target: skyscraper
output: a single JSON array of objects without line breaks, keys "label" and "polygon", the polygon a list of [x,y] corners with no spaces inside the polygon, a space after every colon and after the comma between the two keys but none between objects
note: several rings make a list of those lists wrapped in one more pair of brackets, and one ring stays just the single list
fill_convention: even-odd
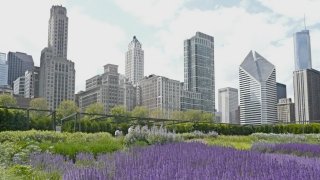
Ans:
[{"label": "skyscraper", "polygon": [[49,24],[48,43],[48,47],[52,47],[52,52],[54,57],[58,57],[67,58],[67,54],[68,36],[68,22],[67,11],[65,7],[59,6],[54,6],[51,8],[50,15]]},{"label": "skyscraper", "polygon": [[24,76],[25,72],[25,71],[34,69],[33,68],[34,64],[32,56],[25,53],[19,52],[9,52],[8,55],[8,86],[9,84],[12,88],[13,86],[13,82],[19,77]]},{"label": "skyscraper", "polygon": [[309,30],[303,30],[299,32],[296,32],[294,35],[294,50],[295,66],[295,70],[310,69],[312,68],[311,53],[311,48],[310,41]]},{"label": "skyscraper", "polygon": [[8,66],[6,60],[6,55],[5,53],[1,53],[0,51],[0,86],[2,86],[7,85],[8,81]]},{"label": "skyscraper", "polygon": [[203,106],[203,111],[214,113],[215,105],[215,87],[214,64],[214,39],[213,37],[200,32],[196,32],[196,35],[191,38],[184,41],[184,89],[190,91],[194,92],[201,93],[202,104]]},{"label": "skyscraper", "polygon": [[134,36],[132,41],[129,43],[128,47],[128,51],[126,52],[125,71],[125,75],[133,84],[137,84],[144,76],[144,51],[142,50],[142,46],[140,42],[137,40],[136,36]]},{"label": "skyscraper", "polygon": [[250,52],[239,67],[240,99],[240,124],[254,124],[258,125],[263,124],[269,124],[277,122],[277,111],[276,106],[277,102],[276,75],[276,71],[274,65],[269,62],[263,57],[256,52],[250,51]]},{"label": "skyscraper", "polygon": [[61,6],[52,6],[49,20],[48,47],[44,48],[41,53],[40,66],[40,76],[39,95],[47,100],[48,106],[51,109],[56,109],[62,101],[67,100],[74,100],[75,88],[75,74],[74,63],[67,59],[68,24],[68,20],[66,8]]},{"label": "skyscraper", "polygon": [[237,117],[238,103],[238,89],[228,87],[226,88],[219,89],[219,94],[218,98],[219,104],[219,111],[222,113],[221,122],[222,123],[238,124]]},{"label": "skyscraper", "polygon": [[285,86],[285,84],[277,83],[276,82],[277,90],[277,104],[279,101],[279,99],[287,98],[286,84]]},{"label": "skyscraper", "polygon": [[295,119],[296,123],[303,123],[301,124],[312,122],[319,122],[320,118],[320,72],[316,70],[312,69],[304,69],[302,70],[294,71],[293,74],[294,97],[295,101],[295,114],[296,118]]}]

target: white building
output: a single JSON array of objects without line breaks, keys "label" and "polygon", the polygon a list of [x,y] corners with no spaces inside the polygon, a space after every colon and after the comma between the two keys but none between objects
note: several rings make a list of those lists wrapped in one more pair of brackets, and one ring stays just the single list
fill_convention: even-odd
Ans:
[{"label": "white building", "polygon": [[270,124],[277,123],[277,111],[276,106],[277,102],[276,75],[276,70],[273,64],[269,62],[263,57],[256,52],[250,51],[250,52],[239,67],[240,99],[240,124],[254,124],[258,125],[263,124]]},{"label": "white building", "polygon": [[24,97],[27,98],[35,98],[39,97],[39,78],[40,68],[35,66],[33,70],[29,70],[25,72],[25,92]]},{"label": "white building", "polygon": [[279,123],[286,123],[284,124],[290,123],[294,123],[295,121],[295,109],[294,104],[291,99],[292,98],[282,98],[284,99],[279,99],[279,103],[277,105],[277,109],[278,119]]},{"label": "white building", "polygon": [[22,77],[18,77],[14,82],[13,84],[14,88],[13,87],[13,92],[15,95],[19,95],[24,96],[25,88],[25,78],[23,75]]},{"label": "white building", "polygon": [[5,53],[1,53],[0,51],[0,86],[2,86],[7,85],[8,79],[8,65],[6,61],[6,55]]},{"label": "white building", "polygon": [[151,75],[146,77],[139,82],[141,101],[139,104],[148,108],[150,113],[154,111],[161,112],[160,117],[156,118],[170,118],[172,111],[180,111],[180,97],[181,87],[179,81],[170,79],[165,77],[155,75]]},{"label": "white building", "polygon": [[137,40],[136,36],[134,36],[132,41],[129,43],[128,47],[128,51],[126,52],[125,71],[125,75],[129,80],[131,82],[134,84],[137,84],[144,76],[144,51],[142,50],[142,46],[140,42]]},{"label": "white building", "polygon": [[67,11],[65,7],[59,6],[52,6],[51,11],[49,22],[48,47],[43,49],[41,53],[40,68],[40,80],[39,95],[47,100],[48,106],[51,109],[56,109],[62,101],[67,100],[74,100],[75,88],[75,74],[74,63],[67,59],[68,26],[68,22]]},{"label": "white building", "polygon": [[221,119],[221,123],[239,124],[237,123],[239,123],[237,119],[237,113],[236,115],[238,108],[238,90],[234,88],[226,87],[228,88],[223,88],[218,90],[219,92],[218,100],[219,102],[219,110],[222,114]]},{"label": "white building", "polygon": [[122,76],[118,72],[118,65],[108,64],[104,66],[104,73],[100,75],[95,76],[87,80],[86,81],[86,90],[80,93],[79,94],[79,106],[83,112],[84,112],[87,107],[92,104],[98,102],[103,104],[105,113],[109,113],[112,108],[116,106],[123,105],[129,112],[135,107],[136,101],[135,103],[136,93],[136,88],[130,83]]}]

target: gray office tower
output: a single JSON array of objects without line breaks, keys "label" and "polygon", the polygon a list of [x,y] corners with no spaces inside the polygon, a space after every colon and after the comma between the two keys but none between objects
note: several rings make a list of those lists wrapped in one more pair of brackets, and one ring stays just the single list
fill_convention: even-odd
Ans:
[{"label": "gray office tower", "polygon": [[276,75],[276,70],[274,66],[258,53],[250,51],[250,52],[240,66],[239,70],[240,96],[240,124],[252,124],[256,125],[277,123],[277,111],[276,106],[277,102]]},{"label": "gray office tower", "polygon": [[196,32],[196,35],[191,38],[184,41],[184,90],[192,92],[201,93],[201,96],[203,108],[202,110],[207,112],[214,113],[215,105],[215,87],[214,64],[214,39],[213,37],[200,32]]},{"label": "gray office tower", "polygon": [[41,53],[40,66],[40,80],[39,95],[47,100],[48,106],[51,109],[56,109],[62,101],[67,100],[74,100],[75,88],[75,74],[74,63],[67,59],[68,26],[68,22],[67,11],[65,7],[59,6],[52,6],[50,16],[49,22],[48,39],[48,47],[44,48]]},{"label": "gray office tower", "polygon": [[303,30],[299,32],[296,32],[294,35],[294,52],[295,66],[295,70],[310,69],[312,68],[311,51],[310,38],[309,34],[309,30]]},{"label": "gray office tower", "polygon": [[8,55],[8,85],[10,85],[13,89],[13,82],[19,77],[24,76],[26,70],[32,70],[34,66],[34,64],[32,56],[25,53],[19,52],[9,52]]},{"label": "gray office tower", "polygon": [[296,119],[295,117],[296,123],[298,123],[303,124],[311,122],[320,122],[320,72],[316,70],[312,69],[302,69],[304,70],[294,71],[293,74],[294,96],[295,102],[295,111]]},{"label": "gray office tower", "polygon": [[7,85],[8,81],[8,67],[6,59],[6,55],[5,53],[1,53],[0,51],[0,86],[4,86]]},{"label": "gray office tower", "polygon": [[286,85],[285,84],[277,83],[276,82],[277,90],[277,104],[281,98],[282,99],[283,99],[287,97]]}]

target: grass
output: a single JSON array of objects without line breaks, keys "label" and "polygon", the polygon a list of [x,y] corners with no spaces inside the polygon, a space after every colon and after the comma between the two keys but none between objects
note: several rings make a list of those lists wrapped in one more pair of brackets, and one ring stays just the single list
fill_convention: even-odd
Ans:
[{"label": "grass", "polygon": [[204,140],[207,144],[212,145],[222,146],[227,147],[232,147],[236,149],[243,150],[249,150],[254,142],[257,141],[257,138],[250,136],[226,136],[222,135],[215,138],[205,138]]}]

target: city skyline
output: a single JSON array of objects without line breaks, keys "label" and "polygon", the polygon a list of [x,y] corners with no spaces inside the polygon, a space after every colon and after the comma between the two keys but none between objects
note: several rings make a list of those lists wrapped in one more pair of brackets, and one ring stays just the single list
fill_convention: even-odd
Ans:
[{"label": "city skyline", "polygon": [[[125,53],[127,49],[127,44],[134,34],[138,37],[144,48],[145,54],[145,75],[154,74],[165,76],[183,82],[183,41],[192,36],[197,30],[215,37],[215,62],[216,90],[228,86],[238,88],[238,68],[243,58],[251,48],[260,52],[277,67],[277,82],[287,84],[288,97],[293,97],[292,73],[294,69],[293,46],[293,33],[304,29],[303,18],[303,13],[306,12],[307,27],[310,31],[313,65],[314,69],[319,69],[320,43],[311,39],[319,39],[320,33],[319,17],[317,17],[314,8],[320,3],[309,1],[302,1],[290,2],[292,6],[300,6],[296,12],[281,8],[284,4],[273,1],[267,2],[257,1],[250,5],[249,1],[241,1],[241,3],[215,1],[215,3],[204,0],[197,4],[191,0],[185,3],[179,0],[169,1],[135,1],[136,5],[122,0],[102,3],[98,1],[87,7],[84,1],[77,1],[77,4],[71,1],[41,1],[33,0],[26,2],[19,2],[23,8],[13,6],[18,2],[12,1],[3,4],[7,7],[0,14],[0,20],[8,27],[1,30],[0,37],[1,41],[0,52],[19,51],[32,55],[36,66],[39,66],[41,49],[47,45],[47,27],[50,7],[60,3],[68,9],[68,15],[71,20],[70,25],[68,48],[69,46],[68,59],[75,61],[76,75],[76,92],[86,89],[84,79],[101,73],[101,66],[110,63],[119,65],[119,73],[124,74]],[[29,7],[37,7],[36,13],[31,13]],[[169,7],[164,12],[158,10],[165,5]],[[23,32],[19,27],[27,23]],[[16,9],[14,14],[10,13],[9,9]],[[105,13],[105,9],[112,11],[109,15]],[[209,20],[215,23],[205,23]],[[151,9],[145,11],[146,7]]]}]

